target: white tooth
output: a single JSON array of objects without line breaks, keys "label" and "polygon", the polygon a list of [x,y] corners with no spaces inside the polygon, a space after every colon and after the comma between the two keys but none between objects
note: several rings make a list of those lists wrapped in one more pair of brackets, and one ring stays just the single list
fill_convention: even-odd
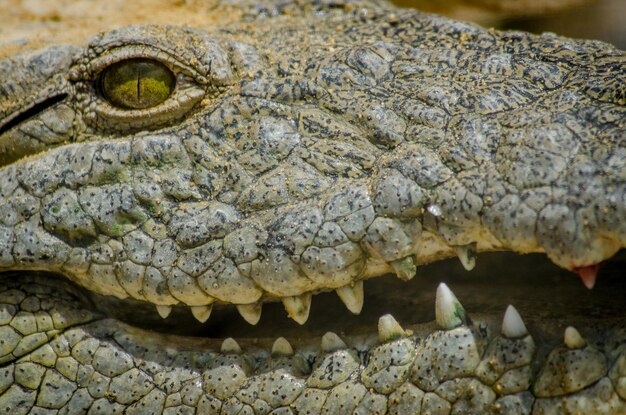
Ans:
[{"label": "white tooth", "polygon": [[283,304],[287,312],[288,316],[302,326],[307,321],[309,314],[311,303],[311,294],[307,293],[299,296],[290,297],[286,297],[282,299]]},{"label": "white tooth", "polygon": [[445,283],[440,283],[437,289],[436,296],[436,321],[441,328],[445,330],[450,330],[462,325],[466,325],[469,320],[463,307],[451,290],[447,286]]},{"label": "white tooth", "polygon": [[242,304],[236,305],[237,309],[246,322],[252,325],[256,325],[259,321],[261,316],[262,309],[262,305],[261,301],[256,303],[248,304]]},{"label": "white tooth", "polygon": [[404,281],[409,281],[415,276],[416,272],[416,267],[412,255],[404,258],[391,262],[391,265],[395,273],[398,278]]},{"label": "white tooth", "polygon": [[502,324],[501,332],[505,337],[513,339],[522,337],[526,336],[528,332],[524,323],[520,315],[513,305],[508,305],[507,309],[506,309]]},{"label": "white tooth", "polygon": [[454,249],[460,261],[463,266],[467,271],[471,271],[475,267],[476,263],[477,254],[476,247],[476,242],[461,246],[455,246]]},{"label": "white tooth", "polygon": [[289,342],[283,337],[279,337],[273,344],[271,354],[273,357],[282,356],[290,356],[294,354],[293,348]]},{"label": "white tooth", "polygon": [[224,339],[221,346],[221,353],[224,354],[238,354],[242,353],[242,349],[236,341],[236,340],[231,337]]},{"label": "white tooth", "polygon": [[407,334],[405,332],[399,324],[391,314],[387,314],[379,318],[378,327],[379,341],[383,343],[394,340],[401,337],[403,337]]},{"label": "white tooth", "polygon": [[564,335],[564,342],[566,346],[570,349],[580,349],[586,347],[586,342],[580,334],[577,329],[569,325],[565,330]]},{"label": "white tooth", "polygon": [[212,305],[209,305],[205,306],[191,306],[191,311],[193,315],[199,322],[204,323],[207,321],[210,316],[212,309]]},{"label": "white tooth", "polygon": [[164,319],[168,317],[172,310],[172,306],[164,305],[156,305],[156,308],[159,315]]},{"label": "white tooth", "polygon": [[356,282],[352,285],[349,285],[336,289],[336,292],[339,297],[346,306],[351,313],[359,315],[363,306],[364,300],[363,281],[361,280]]},{"label": "white tooth", "polygon": [[323,352],[330,353],[339,350],[345,349],[348,347],[339,336],[333,332],[328,332],[324,334],[321,340],[321,349]]}]

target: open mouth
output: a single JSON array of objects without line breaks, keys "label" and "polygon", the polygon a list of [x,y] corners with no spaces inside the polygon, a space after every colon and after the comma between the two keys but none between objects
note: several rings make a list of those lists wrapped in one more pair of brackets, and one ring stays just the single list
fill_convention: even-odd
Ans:
[{"label": "open mouth", "polygon": [[[341,414],[346,413],[501,414],[626,414],[625,218],[623,53],[596,43],[492,31],[413,12],[389,15],[383,7],[372,17],[359,7],[334,7],[304,26],[286,13],[275,16],[284,28],[249,27],[249,21],[215,33],[171,26],[133,26],[97,35],[87,47],[51,47],[0,62],[0,69],[10,80],[0,106],[0,412],[25,413]],[[294,50],[283,63],[283,49]]]},{"label": "open mouth", "polygon": [[[105,318],[111,317],[140,328],[160,333],[205,338],[224,338],[229,337],[245,339],[280,337],[307,338],[321,337],[327,331],[349,334],[360,334],[373,332],[380,316],[391,313],[400,323],[415,324],[435,321],[435,291],[440,282],[446,282],[470,314],[502,316],[508,304],[513,304],[529,325],[549,321],[556,329],[577,323],[618,319],[624,316],[625,300],[619,294],[624,288],[621,274],[624,264],[624,251],[603,264],[599,277],[600,283],[591,290],[586,289],[570,272],[557,267],[540,254],[523,255],[503,252],[481,254],[475,269],[467,272],[458,261],[451,259],[418,267],[416,275],[411,281],[402,281],[392,275],[365,281],[362,311],[357,315],[351,313],[337,295],[331,292],[323,292],[313,295],[308,319],[303,326],[288,317],[284,307],[279,301],[264,303],[260,320],[254,326],[245,321],[234,306],[216,305],[205,322],[199,322],[187,306],[174,306],[166,318],[160,316],[153,305],[145,302],[99,295],[72,284],[85,298],[85,307]],[[43,280],[65,280],[61,275],[34,272]],[[562,333],[554,332],[554,337],[559,338]],[[19,279],[22,271],[11,278]]]},{"label": "open mouth", "polygon": [[[33,272],[1,273],[0,312],[13,320],[2,331],[3,371],[20,384],[19,389],[0,386],[0,408],[98,408],[104,411],[121,409],[161,412],[181,406],[216,413],[229,403],[238,406],[268,404],[306,413],[342,413],[344,407],[374,413],[382,408],[400,413],[417,408],[468,413],[551,413],[554,409],[592,413],[621,413],[625,404],[621,393],[624,374],[625,315],[624,250],[602,266],[595,289],[587,290],[570,272],[559,269],[540,254],[482,253],[474,270],[467,272],[458,261],[446,260],[419,267],[415,278],[407,282],[390,276],[366,281],[363,309],[358,316],[350,313],[334,293],[314,294],[308,322],[303,326],[288,318],[281,303],[265,303],[261,320],[254,327],[245,322],[233,306],[214,307],[211,317],[204,325],[185,307],[176,305],[165,319],[158,315],[151,304],[99,295],[77,286],[58,275]],[[45,371],[36,401],[32,376],[40,366]],[[28,333],[29,319],[37,319],[38,333]],[[50,316],[53,325],[45,332],[44,316]],[[444,281],[455,291],[451,294],[439,282]],[[172,401],[172,393],[184,402]],[[370,392],[360,389],[369,384]]]}]

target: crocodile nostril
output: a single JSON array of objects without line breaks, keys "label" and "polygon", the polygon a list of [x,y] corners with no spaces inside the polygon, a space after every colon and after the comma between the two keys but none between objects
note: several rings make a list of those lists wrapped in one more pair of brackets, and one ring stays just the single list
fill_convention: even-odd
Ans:
[{"label": "crocodile nostril", "polygon": [[54,95],[39,102],[37,102],[21,111],[17,111],[0,121],[0,136],[12,128],[42,112],[67,98],[68,94],[62,93],[63,94]]},{"label": "crocodile nostril", "polygon": [[68,93],[63,93],[51,96],[24,108],[17,110],[3,119],[0,119],[0,167],[8,164],[23,157],[41,151],[36,147],[28,146],[24,146],[23,143],[18,144],[14,137],[1,137],[15,127],[37,116],[48,109],[63,101],[68,97]]}]

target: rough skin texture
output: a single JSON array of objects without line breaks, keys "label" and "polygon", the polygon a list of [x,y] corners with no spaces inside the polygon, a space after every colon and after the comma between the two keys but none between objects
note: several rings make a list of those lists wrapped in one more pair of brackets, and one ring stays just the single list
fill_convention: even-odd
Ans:
[{"label": "rough skin texture", "polygon": [[[235,305],[247,321],[257,321],[264,301],[282,301],[290,317],[302,325],[307,319],[313,293],[335,289],[351,311],[358,312],[362,303],[362,280],[390,272],[410,280],[417,265],[456,255],[470,269],[477,251],[545,252],[555,264],[570,270],[588,270],[626,246],[626,54],[604,43],[516,33],[501,33],[427,14],[374,4],[316,2],[301,4],[263,2],[243,5],[240,21],[198,29],[167,26],[133,26],[95,36],[88,45],[58,46],[21,53],[0,62],[0,270],[11,271],[0,278],[0,410],[15,413],[395,413],[624,414],[626,408],[626,333],[623,319],[615,318],[598,327],[580,328],[586,341],[538,347],[530,334],[512,339],[500,334],[499,322],[488,316],[440,331],[434,324],[413,327],[411,333],[381,324],[379,334],[343,341],[330,335],[294,348],[282,340],[269,347],[241,347],[231,340],[218,343],[151,333],[105,317],[80,290],[153,304],[166,316],[172,306],[189,307],[198,319],[208,316],[214,304]],[[117,109],[102,93],[101,73],[117,62],[137,58],[161,61],[176,77],[176,88],[164,103],[142,110]],[[60,273],[79,286],[48,281],[35,270]]]}]

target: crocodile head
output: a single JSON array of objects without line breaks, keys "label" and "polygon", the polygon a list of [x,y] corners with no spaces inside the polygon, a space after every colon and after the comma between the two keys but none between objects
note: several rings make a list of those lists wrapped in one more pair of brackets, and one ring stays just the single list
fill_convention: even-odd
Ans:
[{"label": "crocodile head", "polygon": [[[149,413],[198,409],[198,413],[343,412],[342,407],[368,412],[495,413],[623,413],[626,409],[626,362],[623,281],[613,278],[595,320],[579,312],[564,335],[561,321],[536,312],[535,340],[513,306],[507,309],[503,324],[490,313],[471,318],[444,283],[437,288],[436,322],[403,329],[390,314],[379,319],[377,334],[343,338],[328,332],[319,341],[278,339],[272,346],[240,338],[287,336],[284,321],[261,321],[259,331],[232,329],[229,311],[235,308],[249,325],[259,324],[264,304],[282,302],[289,317],[304,326],[316,294],[334,290],[351,313],[360,314],[364,304],[364,280],[391,273],[412,284],[371,285],[406,311],[417,294],[393,296],[392,290],[428,290],[427,264],[454,256],[470,271],[479,252],[544,253],[555,265],[578,274],[589,289],[594,286],[599,265],[626,246],[626,55],[605,43],[514,33],[501,33],[431,15],[368,4],[277,4],[269,7],[243,5],[238,20],[200,28],[154,25],[129,26],[97,35],[85,44],[54,46],[18,53],[0,62],[0,271],[4,271],[0,296],[0,354],[6,381],[0,381],[0,409],[18,407],[25,413],[38,408]],[[525,267],[522,278],[507,266],[487,277],[525,293],[549,289],[544,273],[535,277],[537,255],[521,261],[514,255],[486,255],[492,265],[499,260]],[[215,310],[219,315],[208,336],[237,336],[219,342],[191,337]],[[581,294],[564,287],[564,303],[576,303]],[[488,299],[469,312],[492,313]],[[342,330],[345,326],[326,321],[323,330]],[[433,317],[413,312],[413,324]],[[479,290],[480,278],[467,291]],[[333,315],[349,321],[348,313]]]}]

